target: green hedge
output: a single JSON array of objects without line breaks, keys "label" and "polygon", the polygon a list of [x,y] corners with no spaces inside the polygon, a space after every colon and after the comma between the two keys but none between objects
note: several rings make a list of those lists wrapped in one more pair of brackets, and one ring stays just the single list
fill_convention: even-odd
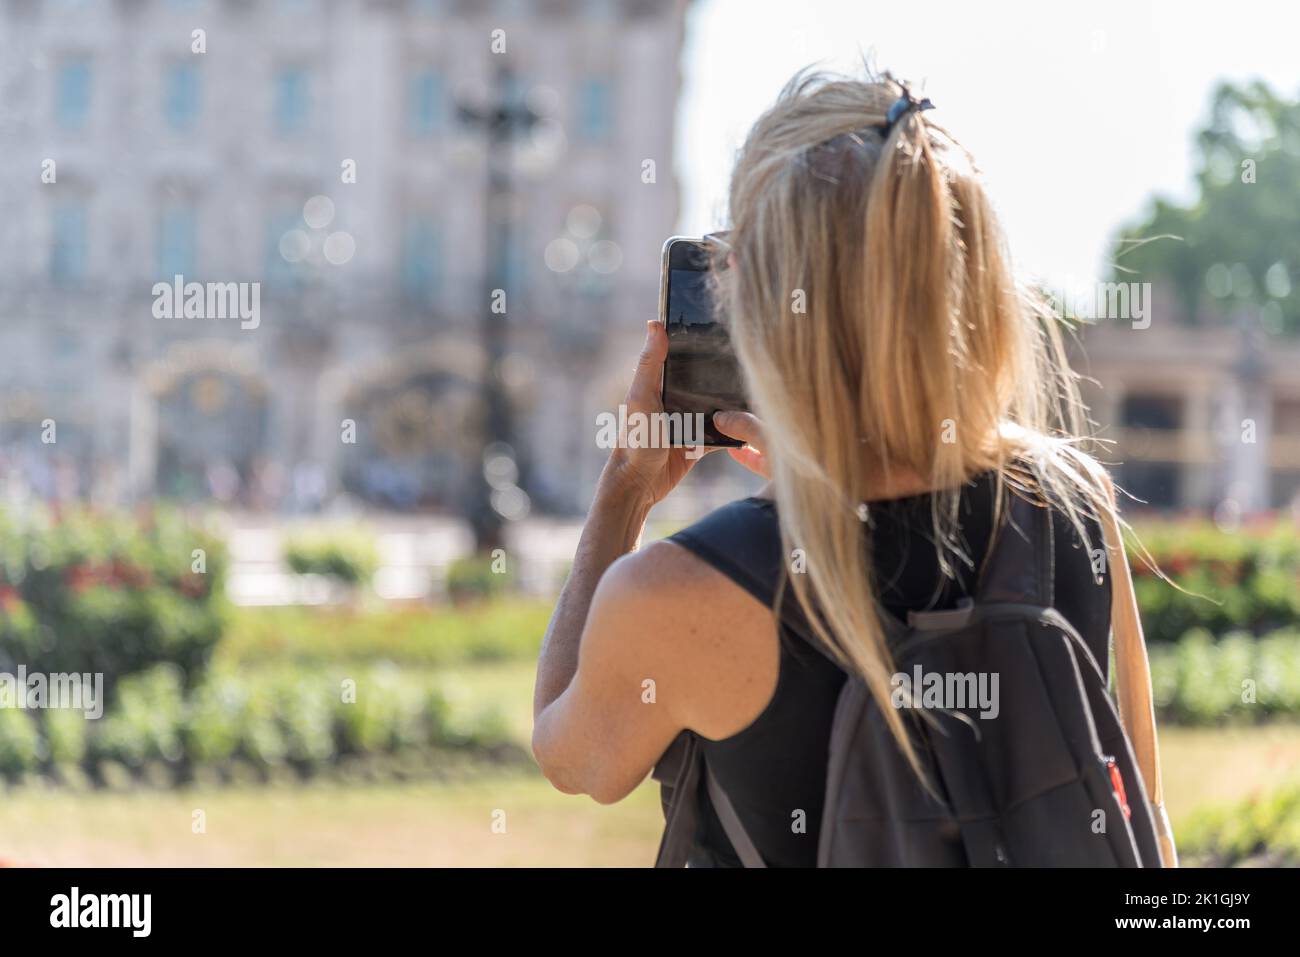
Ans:
[{"label": "green hedge", "polygon": [[1300,719],[1300,629],[1279,631],[1258,639],[1244,633],[1234,633],[1216,641],[1208,631],[1194,630],[1177,643],[1149,648],[1154,695],[1158,713],[1163,719],[1182,724],[1248,723]]},{"label": "green hedge", "polygon": [[381,660],[407,665],[427,666],[535,657],[553,608],[550,602],[514,599],[454,608],[433,608],[417,605],[378,608],[300,607],[235,609],[217,655],[219,662],[236,665],[290,662],[303,664],[368,663]]},{"label": "green hedge", "polygon": [[1300,867],[1300,782],[1230,804],[1199,810],[1179,827],[1176,834],[1180,855],[1187,863],[1213,867],[1224,867],[1244,864],[1289,867]]},{"label": "green hedge", "polygon": [[188,693],[175,666],[161,665],[121,681],[114,708],[98,721],[85,720],[79,712],[0,709],[0,775],[16,780],[35,773],[67,778],[72,771],[111,786],[114,776],[154,778],[167,785],[205,774],[229,777],[236,766],[264,775],[283,770],[308,778],[350,759],[465,751],[498,759],[523,758],[527,753],[511,739],[504,717],[496,710],[458,709],[432,672],[400,672],[391,667],[301,670],[281,668],[242,672],[216,671]]},{"label": "green hedge", "polygon": [[156,512],[141,517],[76,510],[58,514],[0,515],[0,670],[10,671],[22,664],[31,672],[102,672],[109,692],[121,677],[164,662],[178,666],[190,681],[199,678],[223,630],[225,551],[219,539],[173,512]]},{"label": "green hedge", "polygon": [[286,541],[283,548],[285,561],[288,567],[297,574],[318,574],[333,577],[351,585],[364,585],[369,583],[379,565],[378,555],[373,539],[364,532],[301,533]]},{"label": "green hedge", "polygon": [[514,588],[514,576],[508,572],[509,565],[504,566],[504,570],[498,571],[498,562],[489,554],[477,554],[459,558],[451,562],[447,569],[445,583],[448,596],[456,603],[478,602],[493,599],[498,599],[507,594]]},{"label": "green hedge", "polygon": [[1152,555],[1158,567],[1184,590],[1172,587],[1145,566],[1139,554],[1130,551],[1137,597],[1142,613],[1145,634],[1151,643],[1176,641],[1192,629],[1203,628],[1217,637],[1241,630],[1257,635],[1283,628],[1300,627],[1300,534],[1293,523],[1285,522],[1228,533],[1205,521],[1145,523],[1137,528],[1139,540]]}]

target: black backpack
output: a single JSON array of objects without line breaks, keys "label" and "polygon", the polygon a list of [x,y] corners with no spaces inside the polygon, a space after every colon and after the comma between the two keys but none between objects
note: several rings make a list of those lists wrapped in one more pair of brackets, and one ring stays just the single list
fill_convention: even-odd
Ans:
[{"label": "black backpack", "polygon": [[[834,716],[817,861],[819,867],[948,866],[1161,866],[1155,820],[1132,749],[1109,696],[1103,671],[1072,625],[1053,608],[1054,556],[1050,510],[1012,493],[973,601],[952,610],[910,614],[907,625],[880,608],[898,674],[909,676],[919,707],[902,709],[930,789],[913,773],[861,679],[850,674],[843,686]],[[684,731],[656,767],[667,822],[656,866],[683,867],[697,837],[702,784],[739,858],[748,868],[765,866],[726,795],[707,767],[695,734]]]}]

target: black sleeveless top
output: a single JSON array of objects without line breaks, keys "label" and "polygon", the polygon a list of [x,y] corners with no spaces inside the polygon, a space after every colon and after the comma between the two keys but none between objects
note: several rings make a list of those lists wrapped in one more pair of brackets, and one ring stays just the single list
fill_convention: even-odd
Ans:
[{"label": "black sleeveless top", "polygon": [[[751,724],[733,736],[717,741],[700,738],[706,759],[766,863],[772,867],[815,867],[833,713],[845,673],[791,628],[780,627],[779,676],[771,701]],[[963,552],[974,560],[974,569],[958,563],[953,579],[942,574],[932,536],[931,498],[928,494],[870,503],[872,556],[880,602],[890,612],[905,620],[908,611],[943,610],[976,593],[979,566],[992,538],[994,480],[991,472],[964,485],[959,513]],[[730,503],[668,539],[687,549],[764,602],[785,571],[785,564],[775,504],[765,499],[751,498]],[[1104,672],[1108,662],[1110,587],[1108,575],[1099,580],[1076,529],[1061,510],[1053,510],[1056,607],[1079,633]],[[741,866],[701,786],[702,824],[690,862],[692,866]],[[1101,548],[1102,530],[1094,520],[1086,523],[1091,548]]]}]

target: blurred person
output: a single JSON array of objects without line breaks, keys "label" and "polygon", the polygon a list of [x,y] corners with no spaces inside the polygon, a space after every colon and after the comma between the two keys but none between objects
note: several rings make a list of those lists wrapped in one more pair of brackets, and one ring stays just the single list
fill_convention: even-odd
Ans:
[{"label": "blurred person", "polygon": [[250,470],[250,478],[247,489],[248,507],[255,512],[264,512],[272,510],[281,502],[285,492],[285,482],[284,469],[272,458],[265,456],[258,456],[254,460]]},{"label": "blurred person", "polygon": [[[1112,586],[1089,559],[1104,536],[1099,517],[1115,503],[1105,470],[1079,448],[1087,420],[1051,314],[1013,276],[1000,229],[971,157],[903,86],[887,76],[864,81],[800,74],[753,127],[738,157],[730,190],[731,228],[721,290],[754,413],[718,413],[717,429],[748,444],[728,454],[769,481],[761,495],[729,503],[680,533],[637,550],[648,512],[673,491],[694,463],[683,449],[615,449],[603,470],[573,564],[543,643],[536,681],[533,750],[543,772],[560,791],[616,802],[638,786],[684,729],[698,734],[706,761],[768,867],[816,864],[833,716],[847,674],[862,678],[902,752],[916,765],[898,707],[890,707],[891,655],[881,617],[957,608],[977,594],[983,562],[1002,533],[1011,495],[1049,511],[1056,606],[1106,672]],[[626,400],[629,410],[660,412],[660,376],[669,345],[663,325],[651,321]],[[714,808],[705,814],[690,859],[695,866],[737,866],[740,858]],[[793,595],[812,635],[793,630],[767,597],[779,576]],[[808,557],[804,574],[783,574],[796,551]],[[806,293],[806,314],[790,309],[795,289]],[[806,831],[790,826],[794,808],[807,812]]]},{"label": "blurred person", "polygon": [[229,459],[222,457],[207,461],[205,472],[209,496],[223,505],[231,505],[239,495],[242,485],[238,470]]},{"label": "blurred person", "polygon": [[321,510],[327,493],[328,481],[324,468],[315,461],[304,460],[295,465],[292,472],[293,510],[298,513],[314,513]]}]

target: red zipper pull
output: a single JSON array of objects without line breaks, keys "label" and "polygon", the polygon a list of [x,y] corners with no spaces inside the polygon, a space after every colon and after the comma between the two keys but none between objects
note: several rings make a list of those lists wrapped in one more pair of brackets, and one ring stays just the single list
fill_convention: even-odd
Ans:
[{"label": "red zipper pull", "polygon": [[1128,803],[1122,777],[1114,757],[1105,757],[1106,765],[1110,775],[1111,785],[1126,819],[1131,819],[1131,809]]}]

